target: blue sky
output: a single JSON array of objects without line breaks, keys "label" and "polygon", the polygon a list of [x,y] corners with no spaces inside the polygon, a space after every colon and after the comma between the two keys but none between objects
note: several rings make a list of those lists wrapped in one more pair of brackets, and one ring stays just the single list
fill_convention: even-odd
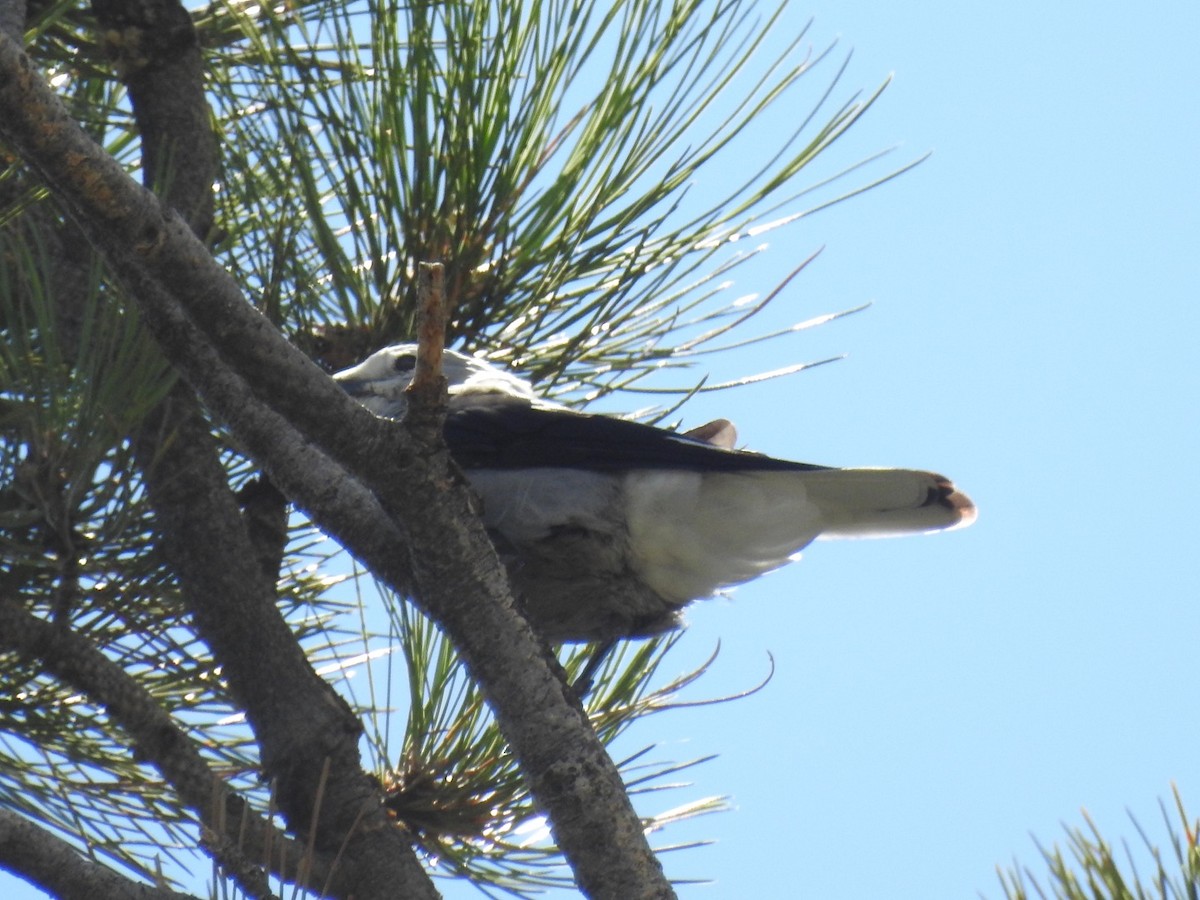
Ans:
[{"label": "blue sky", "polygon": [[796,26],[815,15],[814,43],[836,36],[856,53],[845,83],[870,87],[892,72],[895,80],[837,155],[900,143],[900,156],[934,155],[899,180],[771,238],[779,273],[822,245],[826,249],[773,311],[779,323],[872,300],[867,312],[723,362],[725,376],[845,352],[848,359],[792,378],[698,399],[687,408],[688,422],[728,415],[753,449],[822,463],[928,467],[948,474],[979,503],[981,519],[968,531],[927,538],[815,545],[800,563],[693,610],[681,657],[723,647],[713,675],[695,691],[716,695],[755,683],[774,657],[774,681],[754,698],[649,723],[680,757],[718,750],[721,758],[694,773],[702,791],[730,793],[738,809],[685,830],[717,839],[714,846],[666,858],[672,875],[715,877],[715,885],[682,888],[683,897],[938,898],[1002,895],[993,868],[1016,858],[1041,871],[1031,834],[1050,844],[1087,809],[1110,839],[1139,842],[1125,809],[1164,840],[1157,804],[1176,782],[1195,815],[1200,808],[1200,720],[1194,709],[1198,609],[1193,573],[1191,515],[1200,500],[1200,421],[1194,347],[1200,332],[1200,218],[1197,35],[1200,6],[1176,3],[1106,13],[1093,4],[817,3],[788,7]]},{"label": "blue sky", "polygon": [[722,644],[714,670],[689,696],[719,696],[758,683],[774,658],[774,680],[749,700],[655,717],[633,732],[630,747],[659,741],[663,758],[721,755],[693,773],[696,795],[730,794],[736,809],[661,835],[663,843],[713,837],[713,846],[664,856],[670,875],[715,879],[715,884],[681,887],[682,897],[936,898],[1002,896],[993,869],[1016,858],[1041,872],[1031,834],[1050,844],[1085,806],[1109,838],[1138,841],[1125,809],[1162,838],[1157,802],[1176,782],[1194,815],[1200,813],[1200,719],[1194,708],[1200,606],[1196,602],[1191,514],[1200,506],[1200,378],[1192,359],[1200,331],[1200,121],[1199,6],[1181,2],[1104,9],[1086,3],[890,3],[792,2],[779,30],[781,40],[815,16],[811,39],[818,48],[834,37],[855,55],[842,86],[870,89],[894,73],[893,85],[831,157],[842,163],[898,143],[897,163],[933,151],[932,158],[894,182],[771,236],[771,254],[738,274],[739,289],[765,292],[814,249],[826,248],[777,303],[763,328],[873,301],[869,311],[714,363],[718,379],[846,352],[848,359],[795,377],[692,400],[683,413],[690,425],[721,415],[735,420],[747,447],[825,464],[912,466],[942,471],[973,496],[982,513],[973,529],[937,537],[814,545],[799,563],[691,610],[689,632],[669,667],[683,672]]}]

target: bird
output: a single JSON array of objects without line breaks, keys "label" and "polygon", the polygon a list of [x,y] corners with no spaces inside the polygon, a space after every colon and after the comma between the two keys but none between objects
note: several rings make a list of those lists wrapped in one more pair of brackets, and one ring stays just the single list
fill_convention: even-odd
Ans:
[{"label": "bird", "polygon": [[[974,503],[945,477],[931,472],[881,468],[837,468],[787,460],[736,448],[736,430],[723,418],[683,433],[613,416],[580,412],[540,396],[530,382],[479,357],[446,350],[441,363],[449,387],[444,435],[450,454],[482,502],[482,520],[507,570],[514,595],[529,623],[551,642],[601,642],[653,636],[681,627],[684,607],[785,565],[816,538],[855,538],[941,531],[968,526],[977,517]],[[406,411],[405,393],[416,368],[417,345],[401,342],[384,348],[333,376],[346,392],[377,416],[399,420]]]}]

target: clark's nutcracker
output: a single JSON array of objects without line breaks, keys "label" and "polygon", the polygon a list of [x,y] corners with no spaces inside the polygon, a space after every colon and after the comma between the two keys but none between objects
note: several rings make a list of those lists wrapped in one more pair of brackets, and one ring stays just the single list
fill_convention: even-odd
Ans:
[{"label": "clark's nutcracker", "polygon": [[[685,434],[608,416],[583,414],[539,397],[529,383],[482,360],[446,350],[442,363],[450,394],[444,434],[451,453],[483,501],[483,520],[506,564],[516,594],[530,622],[552,641],[587,641],[651,635],[679,626],[683,606],[783,565],[816,538],[881,536],[934,531],[968,525],[976,517],[973,503],[940,474],[896,469],[840,469],[789,461],[734,449],[733,425],[722,419]],[[416,360],[416,345],[399,343],[334,376],[347,391],[378,416],[401,418]]]}]

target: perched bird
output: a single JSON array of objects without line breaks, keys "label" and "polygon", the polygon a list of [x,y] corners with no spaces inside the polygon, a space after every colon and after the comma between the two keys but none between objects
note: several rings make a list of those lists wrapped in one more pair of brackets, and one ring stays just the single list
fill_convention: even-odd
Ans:
[{"label": "perched bird", "polygon": [[[539,397],[529,383],[478,358],[446,350],[442,367],[450,386],[445,436],[450,452],[483,502],[483,519],[508,570],[517,598],[531,623],[552,641],[601,641],[654,634],[679,626],[681,610],[691,601],[744,582],[784,564],[815,538],[883,536],[941,530],[968,525],[976,517],[973,503],[940,474],[896,469],[840,469],[789,461],[735,449],[733,425],[722,419],[683,434],[611,416],[583,414]],[[405,391],[416,365],[416,345],[397,343],[334,376],[348,393],[378,416],[400,418],[406,409]]]}]

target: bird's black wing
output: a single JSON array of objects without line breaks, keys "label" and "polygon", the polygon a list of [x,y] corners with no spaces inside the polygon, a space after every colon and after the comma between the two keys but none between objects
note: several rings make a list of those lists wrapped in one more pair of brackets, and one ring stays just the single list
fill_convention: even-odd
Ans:
[{"label": "bird's black wing", "polygon": [[452,455],[463,469],[481,468],[502,469],[537,467],[586,469],[596,471],[621,471],[631,469],[686,469],[700,471],[813,471],[827,467],[777,459],[760,454],[726,449],[667,430],[627,420],[532,405],[527,401],[493,395],[451,406],[445,425],[445,436]]}]

